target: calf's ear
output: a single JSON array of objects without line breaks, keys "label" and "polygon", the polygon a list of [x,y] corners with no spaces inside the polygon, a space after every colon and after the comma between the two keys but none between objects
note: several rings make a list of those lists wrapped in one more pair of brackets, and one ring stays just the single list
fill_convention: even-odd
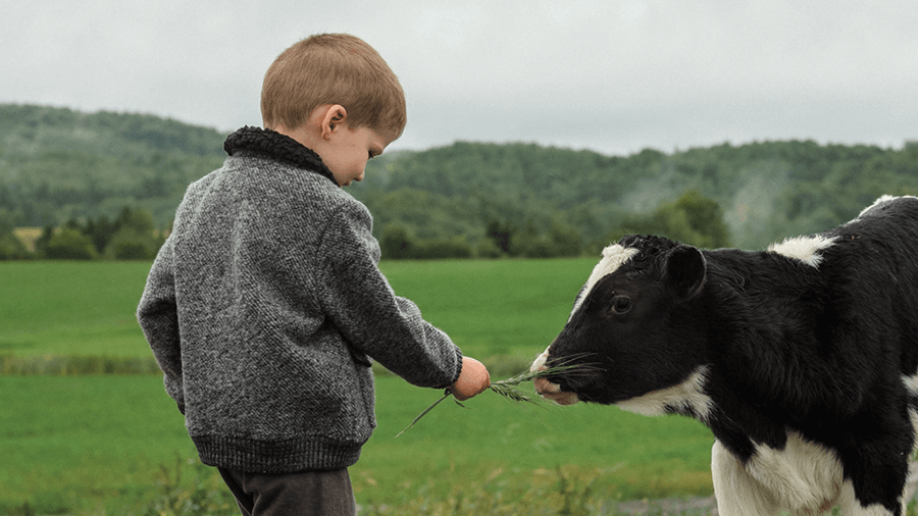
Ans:
[{"label": "calf's ear", "polygon": [[691,298],[701,291],[706,279],[706,261],[700,250],[694,247],[685,245],[679,245],[671,251],[667,257],[665,276],[666,281],[673,289],[678,299],[683,301]]}]

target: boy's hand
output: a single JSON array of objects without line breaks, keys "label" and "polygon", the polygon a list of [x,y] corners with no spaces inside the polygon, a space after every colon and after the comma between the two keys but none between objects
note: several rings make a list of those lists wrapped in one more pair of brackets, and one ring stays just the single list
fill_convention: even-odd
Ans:
[{"label": "boy's hand", "polygon": [[457,400],[462,401],[466,400],[482,392],[488,388],[490,384],[490,376],[485,366],[479,361],[469,357],[463,357],[463,365],[461,373],[457,381],[450,387],[450,391]]}]

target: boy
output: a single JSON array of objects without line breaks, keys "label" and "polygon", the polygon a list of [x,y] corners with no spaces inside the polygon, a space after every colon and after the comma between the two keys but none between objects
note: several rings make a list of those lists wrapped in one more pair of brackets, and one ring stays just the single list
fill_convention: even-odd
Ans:
[{"label": "boy", "polygon": [[383,59],[364,41],[349,35],[316,35],[293,45],[278,57],[265,75],[261,104],[265,129],[246,127],[229,136],[223,146],[229,155],[223,167],[190,185],[175,216],[174,229],[154,262],[138,310],[138,319],[165,376],[165,388],[185,416],[186,426],[203,463],[218,467],[244,515],[355,514],[355,502],[346,468],[353,465],[375,426],[373,381],[369,356],[415,385],[450,389],[459,400],[476,395],[489,386],[489,374],[481,363],[463,356],[447,335],[423,320],[415,304],[396,296],[377,266],[380,254],[368,209],[340,188],[362,179],[367,160],[379,154],[401,134],[406,122],[404,95],[398,81]]}]

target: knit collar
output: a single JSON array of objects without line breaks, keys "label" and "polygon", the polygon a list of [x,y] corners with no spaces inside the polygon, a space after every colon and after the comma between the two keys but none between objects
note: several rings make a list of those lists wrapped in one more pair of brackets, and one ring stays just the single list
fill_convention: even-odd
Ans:
[{"label": "knit collar", "polygon": [[338,186],[333,174],[322,161],[319,155],[290,137],[269,129],[263,129],[256,127],[245,126],[228,136],[224,143],[224,150],[231,156],[249,155],[254,154],[259,156],[284,162],[300,168],[315,172],[329,179]]}]

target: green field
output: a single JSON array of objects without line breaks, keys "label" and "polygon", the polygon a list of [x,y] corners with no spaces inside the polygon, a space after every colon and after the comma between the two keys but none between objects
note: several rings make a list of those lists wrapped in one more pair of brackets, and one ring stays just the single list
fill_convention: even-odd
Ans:
[{"label": "green field", "polygon": [[[465,499],[489,500],[533,514],[534,503],[554,503],[556,509],[577,496],[597,506],[616,499],[710,494],[710,432],[696,422],[680,417],[646,418],[599,406],[541,407],[515,405],[489,392],[466,402],[465,409],[446,401],[398,439],[393,437],[442,393],[434,390],[416,388],[395,377],[380,374],[377,385],[379,427],[351,473],[362,514],[435,514],[437,503],[460,507]],[[228,503],[211,469],[194,466],[195,453],[179,413],[163,390],[160,376],[148,375],[0,376],[0,514],[143,514],[156,504],[178,501],[196,488]],[[563,325],[573,298],[596,261],[588,260],[417,262],[386,262],[382,268],[398,293],[416,301],[427,319],[447,331],[468,355],[517,368],[543,350]],[[0,356],[20,360],[57,356],[149,358],[150,353],[133,316],[150,263],[72,263],[0,263]]]},{"label": "green field", "polygon": [[[542,351],[563,326],[574,298],[596,261],[571,260],[384,262],[382,268],[398,294],[416,301],[427,320],[448,332],[465,353],[471,356],[513,355],[531,357]],[[143,262],[0,262],[0,352],[20,356],[53,353],[67,355],[149,356],[149,351],[134,317],[150,264]]]},{"label": "green field", "polygon": [[50,353],[66,355],[102,355],[124,357],[149,355],[149,351],[135,318],[134,313],[145,283],[150,264],[145,262],[0,262],[0,353],[18,356],[42,355]]}]

